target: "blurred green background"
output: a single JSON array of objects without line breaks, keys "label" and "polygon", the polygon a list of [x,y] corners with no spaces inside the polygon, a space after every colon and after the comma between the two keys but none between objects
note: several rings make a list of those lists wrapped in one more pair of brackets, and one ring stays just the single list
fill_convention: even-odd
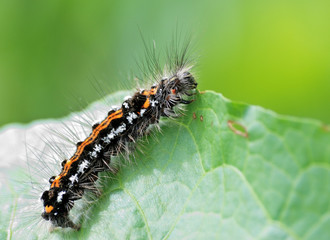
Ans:
[{"label": "blurred green background", "polygon": [[200,90],[210,89],[222,93],[228,98],[262,106],[283,114],[320,119],[326,123],[330,123],[330,0],[305,1],[301,0],[287,0],[267,1],[263,0],[177,1],[105,1],[63,1],[3,0],[0,5],[0,125],[12,122],[28,122],[35,119],[66,116],[70,111],[81,109],[87,103],[100,98],[100,94],[92,88],[94,81],[106,82],[115,91],[121,86],[126,86],[131,71],[136,70],[136,59],[143,51],[143,45],[139,31],[140,27],[146,40],[154,40],[160,45],[170,41],[177,26],[184,32],[193,33],[197,53],[201,56],[197,68]]}]

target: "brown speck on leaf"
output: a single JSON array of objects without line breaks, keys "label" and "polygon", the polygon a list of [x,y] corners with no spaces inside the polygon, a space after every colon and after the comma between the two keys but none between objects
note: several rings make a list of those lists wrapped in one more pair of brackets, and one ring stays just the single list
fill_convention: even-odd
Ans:
[{"label": "brown speck on leaf", "polygon": [[234,133],[243,137],[248,138],[248,133],[245,127],[241,124],[231,120],[228,120],[227,125],[228,123],[228,126]]},{"label": "brown speck on leaf", "polygon": [[193,119],[196,119],[197,117],[195,112],[193,112]]},{"label": "brown speck on leaf", "polygon": [[203,121],[203,115],[200,115],[200,121]]}]

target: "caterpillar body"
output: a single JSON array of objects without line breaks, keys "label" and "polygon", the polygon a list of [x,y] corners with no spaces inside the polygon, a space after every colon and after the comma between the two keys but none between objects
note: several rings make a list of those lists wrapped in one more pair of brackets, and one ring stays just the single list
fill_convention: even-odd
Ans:
[{"label": "caterpillar body", "polygon": [[96,191],[95,183],[99,177],[99,172],[110,171],[114,172],[116,171],[112,164],[112,157],[117,156],[128,148],[128,146],[146,134],[149,127],[154,124],[158,124],[161,117],[177,117],[178,115],[175,110],[176,106],[180,104],[188,104],[194,101],[185,99],[194,94],[197,84],[194,77],[191,73],[191,66],[188,66],[185,55],[186,51],[182,51],[181,55],[175,55],[175,60],[169,65],[171,69],[160,74],[153,74],[155,83],[147,90],[142,89],[138,91],[131,97],[126,97],[121,106],[110,110],[106,118],[101,122],[94,125],[90,134],[85,140],[77,143],[76,151],[69,159],[62,162],[62,169],[57,176],[52,176],[49,180],[50,185],[49,189],[43,192],[41,198],[43,205],[43,209],[42,218],[51,222],[54,227],[71,228],[78,230],[80,229],[80,225],[73,222],[69,216],[70,211],[73,207],[75,202],[83,197],[86,191]]}]

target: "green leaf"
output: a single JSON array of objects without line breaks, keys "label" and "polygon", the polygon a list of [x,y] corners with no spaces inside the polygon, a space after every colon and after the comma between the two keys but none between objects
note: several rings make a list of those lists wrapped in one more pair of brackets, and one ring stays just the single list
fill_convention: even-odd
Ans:
[{"label": "green leaf", "polygon": [[[36,228],[31,231],[36,239],[136,239],[319,239],[328,239],[330,235],[330,135],[328,127],[317,121],[281,116],[259,107],[229,101],[220,95],[212,92],[196,95],[196,101],[188,106],[184,116],[176,120],[163,120],[161,124],[162,132],[147,137],[139,144],[144,151],[136,153],[132,163],[123,166],[114,179],[103,181],[102,194],[85,212],[75,209],[74,214],[85,213],[81,230],[77,232],[70,230],[57,229],[51,232]],[[2,198],[1,211],[1,239],[7,238],[20,239],[22,232],[15,229],[15,223],[20,226],[20,219],[13,220],[16,215],[18,202],[22,196],[8,180],[20,173],[11,165],[2,167],[1,192],[18,198]],[[29,135],[40,128],[40,123],[26,129],[9,128],[0,135],[0,142],[4,151],[0,159],[10,158],[14,162],[25,146],[12,135],[20,136],[22,131],[30,131]],[[127,94],[122,92],[109,97],[110,102],[118,102]],[[35,212],[36,217],[42,212]],[[25,228],[26,233],[31,229]]]}]

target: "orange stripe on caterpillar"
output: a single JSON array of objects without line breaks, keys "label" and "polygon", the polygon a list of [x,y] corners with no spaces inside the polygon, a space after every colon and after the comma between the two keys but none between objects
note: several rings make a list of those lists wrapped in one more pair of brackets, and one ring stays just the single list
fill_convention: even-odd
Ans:
[{"label": "orange stripe on caterpillar", "polygon": [[150,105],[150,103],[149,96],[144,103],[142,107],[142,108],[147,109]]}]

